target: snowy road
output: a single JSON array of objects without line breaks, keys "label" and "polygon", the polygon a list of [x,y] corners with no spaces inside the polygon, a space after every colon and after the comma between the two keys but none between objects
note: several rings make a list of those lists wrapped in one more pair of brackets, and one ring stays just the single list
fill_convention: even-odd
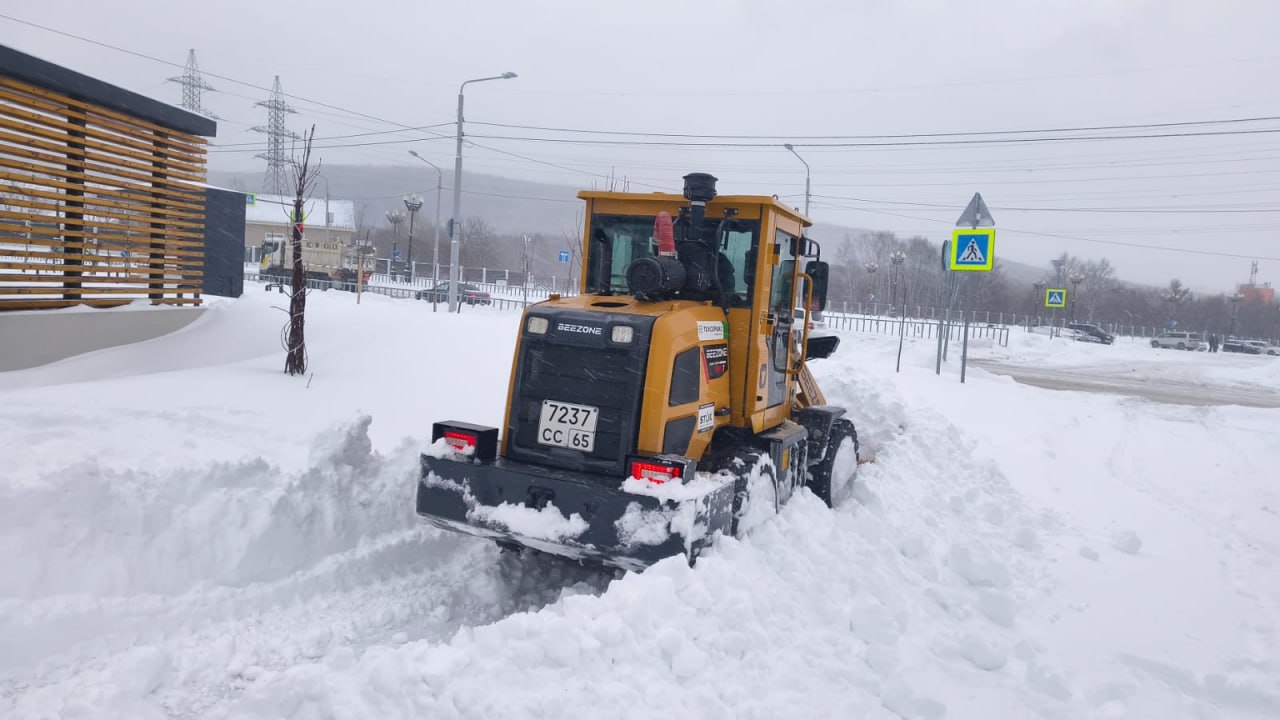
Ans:
[{"label": "snowy road", "polygon": [[[307,328],[313,376],[283,377],[278,335],[282,314],[263,293],[250,293],[173,336],[0,376],[0,434],[9,463],[0,480],[0,718],[556,718],[1006,718],[1152,717],[1269,718],[1280,716],[1280,501],[1273,474],[1280,456],[1280,415],[1267,408],[1156,403],[1112,393],[1051,391],[977,368],[961,386],[953,363],[934,376],[931,343],[908,343],[901,374],[893,372],[896,338],[847,335],[836,357],[813,365],[829,400],[851,408],[866,458],[855,499],[832,513],[806,491],[745,540],[722,540],[693,569],[676,559],[627,577],[501,555],[491,544],[426,528],[412,514],[416,458],[435,418],[500,421],[517,317],[494,311],[434,315],[419,304],[369,296],[357,307],[345,293],[312,294]],[[1094,380],[1127,368],[1131,385],[1154,380],[1212,392],[1280,389],[1280,365],[1203,354],[1155,355],[1140,347],[1078,347],[1017,336],[1010,348],[972,347],[975,361],[1051,369],[1067,378],[1095,367]],[[390,373],[387,358],[415,357],[413,374]]]},{"label": "snowy road", "polygon": [[1008,376],[1021,383],[1047,389],[1107,393],[1140,397],[1164,403],[1204,406],[1223,405],[1237,405],[1249,407],[1280,408],[1280,394],[1270,387],[1256,386],[1233,386],[1197,384],[1182,381],[1140,376],[1134,368],[1110,368],[1104,365],[1092,365],[1072,367],[1038,367],[1006,362],[977,360],[975,366],[996,374]]}]

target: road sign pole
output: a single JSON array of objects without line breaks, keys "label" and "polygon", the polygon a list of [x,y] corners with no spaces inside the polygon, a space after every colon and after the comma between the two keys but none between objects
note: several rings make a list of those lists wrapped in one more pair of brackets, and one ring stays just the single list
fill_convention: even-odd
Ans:
[{"label": "road sign pole", "polygon": [[938,284],[938,300],[937,309],[941,311],[938,315],[938,357],[932,373],[936,375],[942,375],[942,335],[943,331],[942,318],[942,300],[946,298],[947,283],[951,281],[951,273],[947,271],[947,251],[951,241],[942,240],[942,282]]},{"label": "road sign pole", "polygon": [[[964,281],[964,297],[963,304],[964,322],[962,352],[960,381],[963,385],[966,381],[967,359],[967,353],[970,322],[972,311],[970,305],[970,283],[967,276]],[[972,222],[973,229],[977,230],[977,217]],[[990,246],[987,253],[990,254]]]}]

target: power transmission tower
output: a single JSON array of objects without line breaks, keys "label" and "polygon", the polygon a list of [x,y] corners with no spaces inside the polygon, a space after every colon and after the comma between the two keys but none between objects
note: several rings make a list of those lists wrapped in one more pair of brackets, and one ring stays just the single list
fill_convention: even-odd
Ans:
[{"label": "power transmission tower", "polygon": [[194,49],[190,48],[182,76],[168,78],[167,81],[182,84],[182,102],[181,106],[185,109],[215,120],[222,119],[202,106],[202,90],[214,91],[215,89],[203,80],[196,58]]},{"label": "power transmission tower", "polygon": [[290,165],[290,158],[285,154],[284,143],[285,139],[295,139],[299,136],[285,127],[285,115],[297,112],[284,99],[278,74],[274,80],[272,92],[269,99],[254,104],[268,109],[268,122],[266,126],[254,126],[250,130],[267,134],[267,151],[254,156],[267,160],[267,166],[262,191],[269,194],[284,194],[290,185],[287,170]]}]

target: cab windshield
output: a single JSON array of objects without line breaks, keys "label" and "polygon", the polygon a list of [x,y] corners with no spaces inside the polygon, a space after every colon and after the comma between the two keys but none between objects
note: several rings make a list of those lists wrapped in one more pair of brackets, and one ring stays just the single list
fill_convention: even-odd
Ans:
[{"label": "cab windshield", "polygon": [[[653,233],[655,216],[594,215],[589,236],[587,292],[605,294],[627,294],[626,271],[631,262],[641,257],[657,255],[657,241]],[[733,285],[729,300],[732,307],[745,307],[751,304],[751,292],[759,224],[757,220],[735,220],[731,229],[727,227],[719,239],[719,250],[729,261],[733,268]],[[707,226],[714,230],[719,221],[707,218]]]}]

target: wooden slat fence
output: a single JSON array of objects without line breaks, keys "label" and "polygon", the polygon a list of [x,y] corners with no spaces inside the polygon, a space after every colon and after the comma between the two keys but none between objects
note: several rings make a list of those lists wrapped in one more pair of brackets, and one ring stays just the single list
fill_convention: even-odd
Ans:
[{"label": "wooden slat fence", "polygon": [[147,298],[154,304],[200,305],[204,241],[204,182],[206,171],[206,140],[9,77],[0,75],[0,310],[52,308],[75,305],[112,306]]}]

